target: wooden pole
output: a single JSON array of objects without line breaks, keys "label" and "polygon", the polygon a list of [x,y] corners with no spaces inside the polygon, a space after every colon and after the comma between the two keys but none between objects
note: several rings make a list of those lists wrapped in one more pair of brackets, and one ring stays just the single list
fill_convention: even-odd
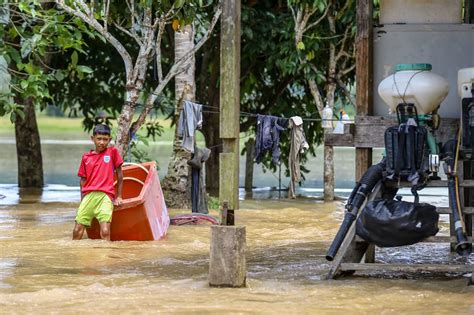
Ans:
[{"label": "wooden pole", "polygon": [[219,197],[221,205],[227,199],[229,207],[228,215],[232,215],[234,210],[239,208],[238,194],[239,184],[239,136],[240,128],[239,123],[240,101],[240,26],[241,4],[241,0],[227,0],[223,2],[221,22],[220,81],[220,137],[223,143],[223,151],[220,155],[219,190]]},{"label": "wooden pole", "polygon": [[[373,13],[373,0],[357,0],[357,9],[356,7],[357,21],[356,50],[356,106],[357,116],[361,116],[372,115],[373,111],[373,21],[372,17]],[[359,180],[363,174],[372,163],[372,148],[356,148],[356,180]]]}]

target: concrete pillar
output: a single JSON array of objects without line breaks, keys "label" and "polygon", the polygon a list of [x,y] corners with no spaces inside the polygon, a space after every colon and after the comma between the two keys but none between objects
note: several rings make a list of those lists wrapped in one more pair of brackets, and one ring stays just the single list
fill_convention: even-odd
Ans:
[{"label": "concrete pillar", "polygon": [[209,268],[209,285],[216,287],[245,287],[246,283],[246,260],[245,256],[246,244],[246,230],[244,226],[222,226],[212,225],[211,230],[210,261]]}]

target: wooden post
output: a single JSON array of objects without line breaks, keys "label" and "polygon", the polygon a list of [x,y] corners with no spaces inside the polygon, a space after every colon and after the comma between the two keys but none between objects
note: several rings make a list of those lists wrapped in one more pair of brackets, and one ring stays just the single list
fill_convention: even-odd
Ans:
[{"label": "wooden post", "polygon": [[246,259],[245,255],[246,245],[246,231],[245,227],[227,226],[222,226],[215,225],[211,227],[210,261],[209,264],[209,285],[219,287],[244,287],[246,284]]},{"label": "wooden post", "polygon": [[239,207],[238,199],[239,179],[239,142],[240,122],[239,118],[240,110],[240,24],[241,4],[240,0],[227,0],[223,2],[223,9],[221,19],[221,30],[220,75],[221,79],[220,84],[220,137],[223,142],[223,153],[220,154],[219,193],[219,197],[221,205],[225,199],[229,202],[228,214]]},{"label": "wooden post", "polygon": [[[357,13],[356,58],[356,107],[357,116],[362,116],[371,115],[373,111],[373,21],[372,17],[373,13],[373,0],[357,0]],[[363,174],[372,163],[372,148],[356,148],[356,180],[359,180]]]}]

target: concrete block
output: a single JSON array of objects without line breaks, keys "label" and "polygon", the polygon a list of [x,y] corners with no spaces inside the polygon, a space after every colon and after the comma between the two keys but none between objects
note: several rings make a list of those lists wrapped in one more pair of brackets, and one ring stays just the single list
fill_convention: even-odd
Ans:
[{"label": "concrete block", "polygon": [[209,285],[216,287],[245,287],[246,283],[246,259],[245,255],[246,247],[246,231],[245,226],[221,226],[213,225],[211,229],[210,262],[209,267]]}]

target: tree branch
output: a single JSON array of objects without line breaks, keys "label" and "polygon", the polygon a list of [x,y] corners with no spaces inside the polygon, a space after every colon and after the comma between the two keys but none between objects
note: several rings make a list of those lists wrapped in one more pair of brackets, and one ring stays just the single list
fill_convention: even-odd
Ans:
[{"label": "tree branch", "polygon": [[344,33],[343,38],[341,41],[339,52],[337,54],[335,58],[337,62],[343,55],[350,55],[344,50],[345,46],[345,45],[349,36],[350,28],[346,28],[345,32]]},{"label": "tree branch", "polygon": [[324,104],[322,96],[314,79],[309,79],[307,80],[310,88],[310,91],[316,104],[317,109],[319,113],[320,117],[322,117],[322,113],[324,108]]},{"label": "tree branch", "polygon": [[162,62],[161,47],[162,38],[164,31],[166,23],[163,21],[159,23],[158,32],[156,39],[156,43],[155,52],[156,56],[155,60],[157,68],[158,76],[158,82],[162,82],[163,78]]},{"label": "tree branch", "polygon": [[142,46],[143,44],[139,37],[134,34],[133,34],[129,31],[115,22],[113,22],[113,25],[118,29],[136,41],[139,46]]},{"label": "tree branch", "polygon": [[97,31],[115,48],[122,58],[124,62],[126,72],[127,80],[127,84],[133,70],[132,58],[124,46],[96,20],[93,16],[91,18],[90,14],[91,12],[85,3],[81,0],[74,1],[74,5],[79,4],[83,8],[84,12],[73,8],[65,4],[64,0],[55,0],[55,4],[56,3],[64,10],[68,13],[73,15],[81,19],[88,24]]},{"label": "tree branch", "polygon": [[[331,4],[329,3],[326,8],[324,12],[323,11],[323,15],[319,17],[316,21],[310,24],[306,27],[305,27],[303,32],[305,32],[311,28],[319,24],[325,18],[328,13],[329,9],[331,6]],[[313,13],[315,12],[314,10]]]},{"label": "tree branch", "polygon": [[[339,74],[337,77],[336,75],[336,80],[338,84],[342,89],[344,93],[349,100],[351,104],[355,107],[356,107],[355,103],[353,101],[352,96],[347,87],[342,81],[340,78]],[[355,65],[354,66],[355,68]]]},{"label": "tree branch", "polygon": [[104,21],[104,27],[105,31],[108,31],[108,20],[110,5],[110,0],[106,0],[105,5],[105,11],[104,16],[105,14]]},{"label": "tree branch", "polygon": [[211,34],[222,12],[222,6],[221,2],[219,2],[208,30],[196,45],[182,57],[174,63],[167,74],[164,78],[158,85],[149,97],[148,97],[143,109],[136,121],[134,122],[134,126],[132,132],[136,133],[141,125],[145,122],[146,118],[151,110],[156,99],[162,92],[164,88],[171,79],[179,73],[183,71],[183,66],[188,60],[188,59],[198,51],[210,37]]},{"label": "tree branch", "polygon": [[355,69],[356,65],[354,62],[349,68],[347,68],[339,72],[343,75],[349,74],[348,73]]}]

